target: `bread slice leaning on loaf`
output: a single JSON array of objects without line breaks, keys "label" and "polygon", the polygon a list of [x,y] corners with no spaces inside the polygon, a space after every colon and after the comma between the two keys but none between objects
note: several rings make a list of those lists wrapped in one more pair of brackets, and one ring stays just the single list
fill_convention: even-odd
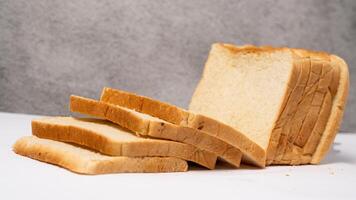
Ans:
[{"label": "bread slice leaning on loaf", "polygon": [[147,136],[155,138],[166,139],[180,142],[192,145],[203,150],[205,150],[215,154],[235,167],[239,167],[242,155],[241,151],[237,148],[232,146],[213,136],[199,130],[185,127],[182,127],[134,110],[119,106],[97,101],[95,100],[72,95],[70,99],[70,108],[72,112],[77,112],[82,114],[86,114],[91,116],[104,118],[130,130],[139,135],[143,136]]},{"label": "bread slice leaning on loaf", "polygon": [[137,158],[129,157],[106,156],[84,148],[65,143],[52,140],[38,138],[34,136],[28,136],[18,139],[13,147],[13,151],[18,154],[41,161],[57,165],[77,173],[94,175],[98,174],[117,173],[160,172],[182,172],[187,171],[188,165],[186,161],[177,158],[169,157],[135,157]]},{"label": "bread slice leaning on loaf", "polygon": [[213,154],[209,152],[201,150],[191,145],[172,141],[145,138],[139,137],[115,124],[105,120],[97,119],[92,119],[65,117],[48,117],[44,118],[38,119],[32,121],[32,134],[41,138],[50,139],[65,142],[69,142],[81,145],[107,155],[116,156],[139,157],[158,157],[174,157],[194,162],[210,169],[214,168],[217,157]]},{"label": "bread slice leaning on loaf", "polygon": [[202,77],[191,100],[189,109],[220,120],[242,133],[263,147],[267,155],[266,164],[283,164],[294,165],[311,163],[316,164],[320,162],[330,148],[340,125],[348,94],[349,82],[348,68],[345,62],[339,57],[322,52],[318,52],[300,49],[264,47],[246,46],[239,47],[228,44],[214,44],[209,54]]},{"label": "bread slice leaning on loaf", "polygon": [[260,167],[264,167],[265,163],[265,151],[256,143],[241,133],[229,126],[209,117],[196,113],[191,112],[179,107],[147,97],[120,90],[109,88],[104,88],[101,97],[100,101],[124,107],[159,118],[174,124],[185,127],[205,133],[217,138],[232,146],[232,147],[240,149],[243,154],[243,160],[248,161],[248,162]]}]

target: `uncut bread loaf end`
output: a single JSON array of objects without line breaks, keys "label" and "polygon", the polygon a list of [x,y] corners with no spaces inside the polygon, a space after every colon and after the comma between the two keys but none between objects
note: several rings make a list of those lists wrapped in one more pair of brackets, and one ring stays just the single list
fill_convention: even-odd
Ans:
[{"label": "uncut bread loaf end", "polygon": [[84,148],[61,142],[47,139],[43,139],[33,136],[27,136],[19,139],[13,146],[13,151],[20,155],[60,166],[74,172],[82,174],[91,174],[91,175],[112,173],[157,172],[182,172],[187,171],[188,165],[186,161],[177,158],[169,157],[133,157],[111,156],[106,156]]},{"label": "uncut bread loaf end", "polygon": [[[220,120],[244,134],[249,138],[259,144],[266,152],[266,164],[283,164],[294,165],[311,163],[316,164],[320,162],[326,154],[332,144],[341,122],[348,94],[349,80],[348,68],[345,62],[339,57],[325,53],[298,49],[246,46],[237,47],[229,44],[213,44],[201,79],[191,100],[189,110]],[[202,130],[209,128],[203,126]]]}]

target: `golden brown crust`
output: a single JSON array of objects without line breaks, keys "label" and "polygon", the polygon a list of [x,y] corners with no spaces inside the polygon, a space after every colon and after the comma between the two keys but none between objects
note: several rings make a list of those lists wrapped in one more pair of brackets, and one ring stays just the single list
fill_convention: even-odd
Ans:
[{"label": "golden brown crust", "polygon": [[311,56],[315,57],[319,59],[328,59],[329,55],[328,53],[320,51],[316,51],[303,49],[295,48],[281,47],[263,46],[245,45],[241,46],[237,46],[232,44],[220,43],[216,43],[211,46],[218,46],[230,51],[230,53],[235,54],[244,53],[242,54],[250,53],[254,54],[263,53],[271,53],[277,51],[291,51],[299,57],[307,57]]},{"label": "golden brown crust", "polygon": [[272,52],[276,51],[285,50],[289,48],[282,48],[284,47],[279,48],[268,46],[260,46],[248,45],[238,46],[230,44],[222,43],[216,43],[211,46],[219,46],[228,50],[232,53],[234,54],[245,53],[255,53],[253,54],[259,53]]},{"label": "golden brown crust", "polygon": [[188,165],[186,161],[177,158],[165,157],[139,157],[135,158],[125,157],[115,157],[102,155],[85,149],[68,144],[60,142],[45,139],[41,139],[34,136],[28,136],[19,139],[14,145],[13,149],[15,153],[38,160],[60,166],[74,172],[82,174],[89,174],[93,175],[98,174],[132,172],[180,172],[187,171]]},{"label": "golden brown crust", "polygon": [[149,124],[146,120],[138,117],[127,109],[120,109],[119,107],[113,106],[109,104],[91,99],[73,95],[70,95],[70,111],[93,116],[96,117],[103,118],[118,124],[122,127],[126,128],[138,134],[146,134]]},{"label": "golden brown crust", "polygon": [[142,96],[124,91],[110,88],[104,88],[101,95],[100,101],[120,106],[135,110],[142,113],[145,113],[169,122],[175,124],[179,125],[183,121],[187,121],[189,113],[185,110],[169,104],[152,99],[148,97]]},{"label": "golden brown crust", "polygon": [[[331,63],[333,67],[338,67],[340,70],[339,82],[335,97],[333,100],[333,103],[330,116],[325,129],[318,146],[312,158],[311,163],[314,164],[318,164],[324,157],[331,147],[337,132],[341,123],[342,118],[346,104],[347,99],[348,95],[349,85],[349,74],[347,65],[344,60],[339,57],[335,55],[331,55]],[[331,89],[332,93],[336,92]],[[334,80],[338,80],[335,77]]]},{"label": "golden brown crust", "polygon": [[65,124],[54,122],[48,122],[47,118],[40,119],[32,121],[32,133],[38,137],[65,142],[69,142],[81,145],[108,155],[117,156],[140,157],[150,156],[175,157],[194,162],[199,164],[208,168],[214,168],[216,159],[215,154],[200,150],[191,145],[166,140],[148,139],[137,137],[133,140],[128,141],[113,139],[106,135],[100,132],[96,132],[89,128],[88,125],[104,125],[103,128],[108,127],[118,130],[116,134],[120,134],[119,128],[111,123],[106,123],[99,120],[95,120],[93,119],[89,121],[85,119],[63,118],[58,117],[57,119],[61,122],[65,120],[67,121],[73,119],[80,123]]}]

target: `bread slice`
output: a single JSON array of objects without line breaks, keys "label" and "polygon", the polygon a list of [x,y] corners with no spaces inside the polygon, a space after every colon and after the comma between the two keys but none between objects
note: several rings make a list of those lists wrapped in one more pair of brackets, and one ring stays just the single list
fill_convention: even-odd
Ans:
[{"label": "bread slice", "polygon": [[67,117],[47,117],[45,118],[37,119],[32,121],[32,134],[41,138],[50,139],[65,142],[69,142],[84,146],[97,151],[101,153],[113,156],[142,157],[150,156],[154,157],[158,156],[163,157],[175,157],[197,163],[210,169],[214,168],[216,160],[216,156],[214,154],[198,149],[194,146],[177,142],[165,140],[152,139],[139,137],[120,127],[110,122],[99,119],[87,119]]},{"label": "bread slice", "polygon": [[13,147],[13,151],[18,154],[38,160],[60,166],[74,172],[82,174],[89,174],[93,175],[97,174],[133,172],[182,172],[187,171],[188,165],[186,161],[177,158],[169,157],[135,157],[106,156],[80,147],[65,143],[46,139],[41,139],[34,136],[27,136],[17,140]]},{"label": "bread slice", "polygon": [[213,44],[202,77],[192,98],[189,109],[220,120],[243,133],[264,148],[267,155],[267,164],[296,164],[319,163],[326,154],[332,143],[341,121],[348,93],[349,81],[347,65],[340,57],[321,52],[317,52],[299,49],[264,47],[245,46],[239,47],[227,44]]},{"label": "bread slice", "polygon": [[104,88],[101,97],[101,102],[105,102],[135,110],[139,112],[148,114],[180,126],[192,128],[213,136],[236,148],[239,148],[243,154],[243,159],[258,166],[263,167],[265,163],[265,152],[261,147],[241,133],[223,123],[208,117],[196,113],[190,112],[184,109],[156,100],[150,98],[127,92],[115,89],[108,88]]},{"label": "bread slice", "polygon": [[140,113],[130,109],[90,99],[72,95],[70,98],[70,108],[72,112],[77,112],[82,114],[86,114],[91,116],[104,118],[132,131],[141,136],[147,136],[155,138],[166,139],[193,145],[199,148],[213,153],[219,156],[234,166],[239,167],[242,155],[241,151],[215,137],[195,129],[185,127],[181,127],[151,116],[146,114]]}]

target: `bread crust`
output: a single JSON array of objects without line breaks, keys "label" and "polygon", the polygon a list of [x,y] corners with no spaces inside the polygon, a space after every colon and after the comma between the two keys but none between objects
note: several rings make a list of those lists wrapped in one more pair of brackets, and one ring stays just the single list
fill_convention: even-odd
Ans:
[{"label": "bread crust", "polygon": [[[38,137],[48,139],[65,142],[69,142],[84,146],[88,148],[93,149],[107,155],[116,156],[139,157],[144,157],[149,156],[153,157],[157,156],[164,157],[175,157],[197,163],[210,169],[214,168],[216,160],[216,156],[208,152],[200,150],[191,145],[166,140],[148,139],[132,135],[128,132],[111,123],[96,119],[84,119],[65,117],[50,117],[34,120],[32,122],[32,134]],[[89,127],[90,125],[97,126],[102,129],[107,128],[118,130],[114,133],[129,135],[134,139],[127,140],[111,138],[103,133],[93,130]],[[50,121],[51,119],[55,119],[59,121]],[[72,123],[65,124],[68,121]]]},{"label": "bread crust", "polygon": [[247,45],[237,46],[232,44],[222,43],[215,43],[211,46],[215,47],[214,46],[228,50],[233,54],[247,54],[249,53],[254,54],[270,52],[271,53],[278,51],[293,51],[294,54],[299,57],[307,57],[311,56],[316,57],[320,59],[329,59],[329,55],[327,52],[310,50],[297,48],[280,47],[266,46],[261,46]]},{"label": "bread crust", "polygon": [[188,165],[186,161],[177,158],[169,157],[118,157],[102,155],[83,148],[56,141],[38,138],[34,136],[27,136],[19,139],[13,146],[13,151],[20,155],[59,166],[80,174],[86,174],[91,175],[113,173],[134,173],[151,172],[149,173],[158,172],[182,172],[187,171]]},{"label": "bread crust", "polygon": [[293,160],[295,156],[295,152],[304,156],[303,162],[299,162],[298,164],[305,164],[310,163],[311,156],[319,142],[320,136],[323,131],[326,123],[324,123],[329,117],[331,106],[331,97],[328,89],[331,85],[331,78],[333,74],[333,70],[330,65],[329,55],[326,60],[325,57],[321,58],[310,56],[311,62],[312,72],[310,75],[307,86],[303,95],[305,97],[300,104],[300,108],[297,110],[304,112],[301,126],[296,128],[300,131],[293,133],[289,139],[290,140],[288,147],[284,153],[283,160]]},{"label": "bread crust", "polygon": [[[309,55],[313,62],[321,63],[320,67],[320,77],[317,82],[310,86],[307,86],[306,90],[309,96],[308,104],[310,104],[311,108],[307,109],[308,111],[303,120],[303,125],[302,123],[298,134],[289,135],[288,144],[283,156],[283,158],[279,157],[273,161],[273,164],[288,164],[295,165],[312,163],[312,157],[316,149],[323,134],[327,134],[326,128],[325,128],[331,112],[332,100],[335,96],[336,92],[335,86],[340,85],[337,82],[340,71],[340,66],[334,63],[332,67],[330,64],[331,60],[329,54],[328,56],[316,57],[313,54]],[[301,107],[299,109],[306,109]]]},{"label": "bread crust", "polygon": [[[310,137],[315,138],[308,143],[308,149],[312,148],[317,145],[316,137],[312,134],[319,134],[314,131],[313,130],[316,124],[318,124],[318,129],[325,127],[320,127],[321,123],[317,123],[317,120],[323,121],[322,117],[326,118],[329,116],[322,115],[320,118],[320,110],[326,110],[327,105],[323,103],[325,94],[330,83],[330,79],[332,72],[330,65],[330,60],[328,56],[316,56],[312,53],[304,51],[301,57],[296,56],[296,59],[307,59],[309,64],[310,72],[306,81],[302,82],[300,85],[304,86],[302,93],[298,100],[298,104],[293,106],[295,110],[293,115],[289,120],[289,125],[285,127],[289,131],[286,142],[285,144],[280,145],[281,150],[278,156],[274,159],[273,164],[284,164],[288,163],[288,160],[295,165],[298,164],[305,164],[309,163],[311,159],[311,155],[304,155],[304,147]],[[304,159],[300,159],[303,154]],[[305,68],[308,66],[299,66]]]},{"label": "bread crust", "polygon": [[124,91],[105,87],[102,91],[100,101],[116,105],[125,107],[143,113],[147,114],[177,125],[180,125],[182,121],[187,121],[189,116],[189,112],[183,109],[173,105],[166,103],[147,97]]},{"label": "bread crust", "polygon": [[338,80],[339,83],[336,91],[335,88],[331,88],[331,93],[335,93],[335,97],[334,97],[330,115],[326,126],[315,152],[312,157],[311,164],[318,164],[325,156],[329,150],[332,145],[337,132],[338,132],[341,123],[347,100],[348,96],[349,86],[349,76],[348,67],[345,61],[341,58],[335,55],[331,55],[331,65],[334,67],[338,67],[340,71]]},{"label": "bread crust", "polygon": [[[260,167],[264,167],[265,154],[263,149],[258,145],[242,134],[226,125],[222,123],[202,115],[196,114],[166,103],[146,97],[115,89],[109,88],[104,88],[101,97],[101,101],[116,105],[118,105],[139,111],[159,118],[174,124],[182,126],[187,130],[198,133],[201,132],[223,141],[224,145],[229,147],[222,149],[226,149],[224,155],[226,156],[220,156],[224,159],[229,162],[225,157],[230,157],[230,159],[240,159],[241,156],[237,157],[237,156],[228,152],[238,148],[243,153],[242,159],[247,161]],[[218,144],[210,143],[212,145],[217,147]],[[202,138],[200,135],[197,139]],[[204,123],[204,127],[200,125]]]}]

